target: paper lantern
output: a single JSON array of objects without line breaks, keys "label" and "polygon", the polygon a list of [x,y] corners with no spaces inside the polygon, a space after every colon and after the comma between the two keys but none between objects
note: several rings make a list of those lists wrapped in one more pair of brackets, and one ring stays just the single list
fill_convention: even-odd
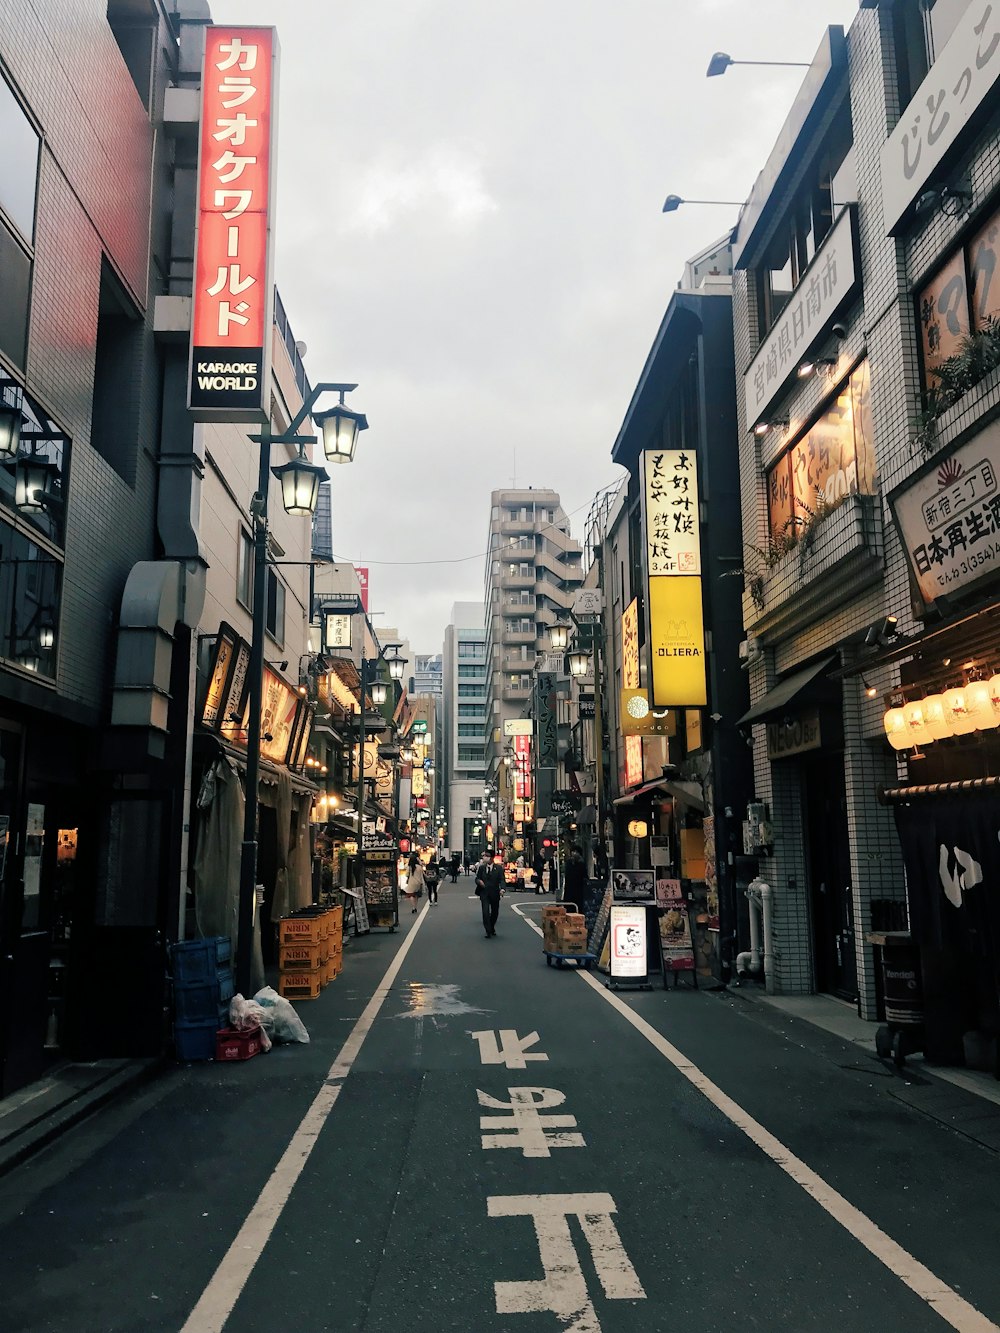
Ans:
[{"label": "paper lantern", "polygon": [[964,690],[967,710],[977,730],[993,730],[997,724],[997,718],[993,706],[988,683],[982,680],[969,683]]},{"label": "paper lantern", "polygon": [[992,676],[987,683],[991,698],[992,705],[997,715],[1000,720],[1000,674]]},{"label": "paper lantern", "polygon": [[904,705],[903,710],[909,745],[919,745],[930,739],[925,723],[923,707],[923,701],[914,701]]},{"label": "paper lantern", "polygon": [[927,739],[933,741],[947,738],[953,735],[946,711],[943,695],[937,694],[926,697],[922,702]]},{"label": "paper lantern", "polygon": [[907,733],[907,726],[903,708],[894,708],[887,711],[884,717],[884,727],[886,735],[890,743],[895,750],[903,750],[912,744]]},{"label": "paper lantern", "polygon": [[961,735],[968,734],[976,729],[976,719],[969,713],[966,702],[965,691],[961,688],[953,688],[944,692],[944,711],[953,735]]}]

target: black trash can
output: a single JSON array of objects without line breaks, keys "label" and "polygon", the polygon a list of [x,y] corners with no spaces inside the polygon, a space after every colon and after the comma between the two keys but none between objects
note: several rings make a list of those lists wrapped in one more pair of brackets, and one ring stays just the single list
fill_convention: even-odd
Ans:
[{"label": "black trash can", "polygon": [[876,1046],[880,1056],[891,1056],[900,1068],[908,1054],[924,1050],[924,1018],[920,950],[908,931],[886,931],[869,934],[868,941],[880,948],[884,1010],[886,1024],[876,1032]]}]

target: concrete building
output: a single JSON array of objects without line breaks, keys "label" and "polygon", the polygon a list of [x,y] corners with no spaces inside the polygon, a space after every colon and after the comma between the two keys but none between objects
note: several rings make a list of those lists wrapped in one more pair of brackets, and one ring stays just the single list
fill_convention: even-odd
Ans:
[{"label": "concrete building", "polygon": [[442,666],[442,654],[416,654],[409,673],[408,692],[412,694],[430,694],[440,697],[443,689]]},{"label": "concrete building", "polygon": [[507,719],[527,716],[533,696],[534,671],[537,655],[548,651],[547,628],[560,621],[568,623],[574,596],[583,579],[581,545],[573,539],[557,491],[530,488],[492,491],[485,578],[486,719],[487,725],[485,767],[487,780],[495,781],[504,749],[503,724]]},{"label": "concrete building", "polygon": [[445,633],[443,657],[443,695],[442,794],[447,815],[448,840],[451,851],[476,853],[484,847],[483,818],[486,729],[485,631],[483,625],[484,608],[482,603],[455,603]]}]

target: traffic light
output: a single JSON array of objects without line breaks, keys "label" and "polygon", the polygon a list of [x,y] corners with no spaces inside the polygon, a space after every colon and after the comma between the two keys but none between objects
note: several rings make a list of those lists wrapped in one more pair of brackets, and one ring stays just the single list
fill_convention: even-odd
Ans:
[{"label": "traffic light", "polygon": [[547,838],[543,838],[542,843],[543,849],[551,849],[554,844],[552,839]]}]

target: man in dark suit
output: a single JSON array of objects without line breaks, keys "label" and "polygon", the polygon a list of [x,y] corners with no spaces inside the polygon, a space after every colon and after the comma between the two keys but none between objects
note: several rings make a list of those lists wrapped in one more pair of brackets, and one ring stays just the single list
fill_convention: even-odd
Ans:
[{"label": "man in dark suit", "polygon": [[485,860],[478,869],[476,881],[476,891],[480,897],[484,929],[487,938],[495,937],[500,900],[504,883],[504,875],[502,858],[496,855],[491,862]]}]

